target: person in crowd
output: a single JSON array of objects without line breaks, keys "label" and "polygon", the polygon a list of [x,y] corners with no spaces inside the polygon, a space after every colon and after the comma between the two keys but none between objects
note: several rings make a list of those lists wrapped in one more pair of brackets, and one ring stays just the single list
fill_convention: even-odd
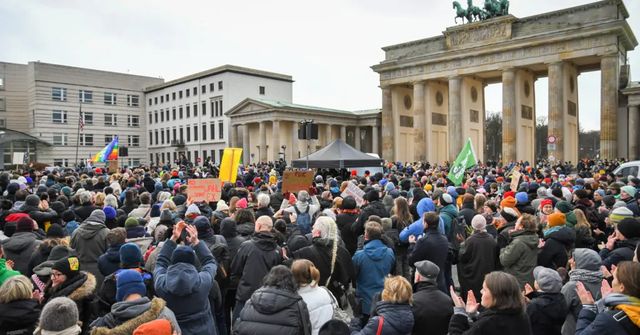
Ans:
[{"label": "person in crowd", "polygon": [[562,279],[558,273],[553,269],[537,266],[533,272],[535,280],[533,290],[528,286],[525,287],[526,296],[529,301],[526,308],[526,312],[529,318],[532,329],[532,334],[537,335],[561,335],[561,330],[567,314],[569,310],[564,297],[561,292],[562,286]]},{"label": "person in crowd", "polygon": [[[212,309],[208,298],[213,282],[217,267],[215,259],[205,244],[198,239],[198,230],[193,226],[187,225],[182,220],[174,228],[170,239],[165,242],[159,255],[153,275],[156,295],[167,302],[166,306],[174,312],[182,333],[186,335],[191,334],[207,334],[216,335],[217,331],[214,323]],[[186,229],[186,245],[178,246],[176,242],[181,236],[183,229]],[[196,258],[202,266],[199,272],[195,266]]]},{"label": "person in crowd", "polygon": [[580,282],[576,286],[578,295],[582,304],[582,309],[577,320],[576,335],[582,335],[601,334],[605,335],[614,334],[635,334],[640,326],[640,263],[625,261],[621,261],[613,272],[613,280],[611,286],[603,284],[603,298],[601,302],[604,306],[603,310],[599,310],[591,293]]},{"label": "person in crowd", "polygon": [[310,234],[313,221],[312,220],[315,216],[317,212],[321,211],[321,207],[317,197],[309,195],[308,191],[300,190],[294,205],[289,202],[289,197],[284,197],[283,202],[280,208],[283,209],[287,213],[295,214],[297,217],[296,224],[302,235]]},{"label": "person in crowd", "polygon": [[357,239],[358,237],[355,233],[352,228],[360,213],[355,199],[350,196],[346,196],[342,201],[336,217],[336,223],[340,232],[340,235],[347,249],[352,256],[357,249]]},{"label": "person in crowd", "polygon": [[558,269],[560,267],[566,267],[568,259],[568,252],[574,248],[576,235],[575,230],[566,226],[566,218],[564,214],[560,212],[555,212],[548,216],[547,228],[543,230],[543,236],[544,244],[538,255],[538,265],[554,269]]},{"label": "person in crowd", "polygon": [[378,191],[374,190],[371,190],[365,194],[364,199],[364,203],[361,209],[360,215],[352,227],[353,232],[357,237],[363,234],[365,230],[365,223],[369,220],[369,216],[376,215],[381,218],[385,218],[390,216],[388,211],[385,209],[384,205],[380,200],[380,196]]},{"label": "person in crowd", "polygon": [[33,334],[40,317],[41,309],[38,301],[33,298],[32,294],[33,290],[33,286],[30,280],[26,276],[18,275],[10,278],[0,285],[0,334],[11,334],[15,335],[28,334]]},{"label": "person in crowd", "polygon": [[35,220],[27,216],[19,219],[16,224],[16,231],[9,239],[2,244],[2,252],[5,258],[13,262],[13,269],[23,274],[27,275],[32,271],[29,268],[29,264],[32,256],[37,249],[41,242],[34,233],[36,226]]},{"label": "person in crowd", "polygon": [[565,283],[561,291],[565,299],[569,311],[562,328],[562,335],[574,335],[577,318],[582,308],[582,305],[576,291],[576,283],[581,282],[594,298],[599,300],[601,297],[601,287],[603,278],[603,274],[601,270],[602,261],[598,253],[591,249],[577,248],[572,251],[572,256],[569,260],[569,281]]},{"label": "person in crowd", "polygon": [[443,270],[447,265],[446,260],[448,256],[449,245],[446,237],[440,233],[438,228],[440,221],[440,217],[434,212],[427,212],[423,217],[423,222],[425,234],[422,238],[418,240],[413,235],[408,238],[410,243],[408,260],[411,264],[424,260],[428,260],[436,264],[441,271],[438,276],[438,287],[441,291],[446,292],[446,282]]},{"label": "person in crowd", "polygon": [[[454,305],[454,313],[449,324],[449,335],[470,334],[476,334],[497,335],[512,334],[531,335],[532,333],[529,319],[525,312],[525,303],[519,280],[512,275],[504,272],[495,271],[486,275],[483,285],[481,302],[477,303],[474,295],[469,291],[466,303],[456,293],[451,286],[450,292]],[[479,312],[480,304],[484,309]]]},{"label": "person in crowd", "polygon": [[394,252],[381,241],[383,231],[381,225],[372,221],[368,221],[365,226],[365,244],[363,250],[358,250],[352,258],[356,274],[356,295],[359,300],[359,311],[354,311],[354,316],[361,316],[361,320],[364,324],[369,316],[372,309],[371,302],[374,294],[380,292],[384,287],[384,278],[391,272],[395,259]]},{"label": "person in crowd", "polygon": [[110,230],[106,237],[108,248],[98,259],[98,268],[101,274],[106,277],[120,268],[120,248],[126,241],[127,234],[125,228],[119,227]]},{"label": "person in crowd", "polygon": [[323,324],[318,333],[318,335],[350,335],[351,333],[348,325],[344,322],[336,319],[332,319]]},{"label": "person in crowd", "polygon": [[381,301],[377,302],[375,308],[375,312],[362,329],[358,329],[359,324],[354,322],[352,335],[378,335],[376,334],[392,335],[411,334],[414,326],[414,316],[411,308],[412,298],[412,292],[411,285],[403,276],[393,276],[384,280],[384,288],[381,294]]},{"label": "person in crowd", "polygon": [[509,233],[511,240],[507,246],[500,251],[500,261],[506,272],[514,276],[518,279],[521,289],[526,284],[532,285],[534,281],[533,274],[533,270],[537,264],[538,252],[538,238],[536,232],[536,224],[535,217],[529,214],[525,214],[517,220],[515,228]]},{"label": "person in crowd", "polygon": [[449,321],[453,313],[453,303],[450,297],[437,288],[437,280],[440,270],[436,264],[427,260],[423,260],[414,264],[416,270],[414,278],[414,288],[412,309],[414,320],[413,335],[446,335],[448,330]]},{"label": "person in crowd", "polygon": [[628,185],[621,187],[620,200],[624,202],[627,208],[633,212],[634,217],[640,217],[640,208],[637,200],[635,197],[637,190],[635,187]]},{"label": "person in crowd", "polygon": [[[393,213],[391,218],[392,224],[392,228],[399,232],[403,231],[407,227],[414,221],[410,212],[407,200],[403,197],[394,198],[394,204],[392,209]],[[395,273],[409,279],[411,278],[411,268],[408,259],[408,243],[404,242],[398,242],[395,249],[396,261],[396,268]]]},{"label": "person in crowd", "polygon": [[320,285],[320,272],[311,261],[304,259],[300,259],[293,262],[291,269],[294,278],[298,286],[298,293],[302,298],[306,304],[309,312],[309,317],[312,327],[311,335],[317,335],[321,326],[332,319],[334,308],[337,308],[337,300],[329,290],[325,287]]},{"label": "person in crowd", "polygon": [[473,229],[473,234],[469,236],[465,242],[461,244],[459,254],[459,259],[457,267],[461,293],[472,290],[477,300],[481,297],[480,293],[485,275],[495,270],[496,250],[497,245],[495,239],[486,231],[487,221],[483,215],[477,214],[471,219],[471,226]]},{"label": "person in crowd", "polygon": [[98,209],[93,203],[91,192],[85,190],[77,193],[76,195],[78,199],[80,205],[74,209],[74,211],[79,222],[83,222],[92,214],[94,210]]},{"label": "person in crowd", "polygon": [[33,273],[30,278],[34,285],[34,291],[38,291],[37,295],[38,294],[42,295],[50,279],[52,267],[55,262],[61,259],[76,255],[75,254],[75,251],[64,245],[60,245],[53,248],[49,254],[46,260],[35,266],[32,271]]},{"label": "person in crowd", "polygon": [[80,316],[77,305],[74,301],[66,297],[58,297],[52,299],[43,307],[34,335],[76,335],[82,332]]},{"label": "person in crowd", "polygon": [[140,205],[136,208],[132,210],[128,213],[128,218],[144,218],[151,213],[151,194],[147,192],[142,192],[139,196]]},{"label": "person in crowd", "polygon": [[81,224],[72,235],[70,246],[77,251],[78,257],[83,270],[94,275],[99,283],[104,279],[98,268],[98,258],[107,250],[107,241],[106,237],[110,230],[104,225],[105,217],[104,212],[100,209],[95,209]]},{"label": "person in crowd", "polygon": [[69,239],[63,227],[56,223],[51,225],[47,231],[44,239],[38,246],[31,256],[27,269],[29,271],[25,274],[28,278],[33,274],[32,269],[39,264],[47,260],[48,257],[53,248],[59,245],[69,246]]},{"label": "person in crowd", "polygon": [[28,214],[37,224],[39,226],[35,230],[38,228],[44,231],[50,224],[54,223],[58,216],[57,212],[49,208],[48,202],[45,200],[41,200],[36,194],[32,194],[27,196],[24,202],[24,204],[15,212]]},{"label": "person in crowd", "polygon": [[603,263],[610,271],[612,265],[617,265],[619,262],[632,260],[634,251],[640,243],[640,223],[637,219],[631,218],[625,218],[616,225],[614,233],[610,235],[604,248],[600,250],[600,255],[603,261]]},{"label": "person in crowd", "polygon": [[234,325],[234,334],[240,335],[251,334],[308,335],[312,334],[312,327],[307,306],[303,299],[297,292],[298,286],[292,272],[286,266],[278,265],[270,269],[264,280],[264,284],[252,294],[251,298],[247,300]]},{"label": "person in crowd", "polygon": [[256,217],[265,216],[267,216],[273,218],[274,212],[272,208],[270,206],[271,199],[269,195],[269,194],[264,193],[260,193],[257,197],[257,208],[255,213]]},{"label": "person in crowd", "polygon": [[[576,208],[574,212],[577,222],[574,227],[576,235],[575,248],[588,248],[592,249],[596,248],[596,241],[592,234],[592,225],[588,220],[583,210]],[[597,227],[597,222],[594,222],[593,227]]]}]

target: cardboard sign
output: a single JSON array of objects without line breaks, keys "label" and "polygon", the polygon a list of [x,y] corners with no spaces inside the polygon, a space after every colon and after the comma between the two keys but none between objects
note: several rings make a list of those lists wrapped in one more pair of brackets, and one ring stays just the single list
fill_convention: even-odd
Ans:
[{"label": "cardboard sign", "polygon": [[307,190],[312,184],[313,178],[316,172],[312,171],[285,171],[283,176],[282,189],[282,193],[291,192],[297,192],[301,190]]},{"label": "cardboard sign", "polygon": [[510,188],[511,186],[511,191],[516,192],[517,192],[518,188],[519,181],[521,177],[521,173],[517,170],[514,170],[511,176],[511,181]]},{"label": "cardboard sign", "polygon": [[221,199],[222,183],[220,179],[214,179],[209,178],[205,179],[189,179],[187,183],[188,187],[187,188],[188,199],[194,202],[216,202]]},{"label": "cardboard sign", "polygon": [[108,165],[108,169],[109,173],[117,173],[119,169],[118,162],[117,160],[113,161],[109,161]]},{"label": "cardboard sign", "polygon": [[349,182],[348,185],[342,193],[341,196],[343,198],[350,196],[354,198],[358,206],[362,206],[364,200],[363,198],[365,194],[365,192],[360,189],[360,188],[351,182]]}]

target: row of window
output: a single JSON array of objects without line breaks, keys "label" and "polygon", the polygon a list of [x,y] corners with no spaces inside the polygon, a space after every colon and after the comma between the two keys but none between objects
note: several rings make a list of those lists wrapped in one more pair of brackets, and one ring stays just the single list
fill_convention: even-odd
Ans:
[{"label": "row of window", "polygon": [[[176,98],[181,99],[183,98],[183,91],[184,93],[184,97],[190,97],[191,95],[196,96],[198,95],[198,87],[196,86],[191,89],[180,90],[180,91],[170,93],[172,94],[167,93],[158,97],[150,98],[148,100],[148,104],[149,106],[160,103],[169,102],[170,100],[170,95],[173,102]],[[215,87],[215,83],[209,83],[209,92],[214,92]],[[201,94],[205,94],[207,91],[207,85],[202,85],[200,89],[201,90]],[[217,83],[219,91],[223,89],[223,81],[218,81]]]},{"label": "row of window", "polygon": [[[69,145],[68,137],[68,133],[53,133],[53,145],[61,146],[65,146]],[[79,146],[88,146],[101,145],[96,143],[95,143],[93,134],[80,134],[79,139]],[[140,147],[140,135],[127,135],[126,140],[127,146],[134,147]],[[104,135],[104,145],[108,145],[113,139],[114,135]],[[98,137],[99,135],[94,136]]]},{"label": "row of window", "polygon": [[[70,163],[70,159],[64,158],[60,158],[58,159],[54,159],[53,164],[54,162],[54,166],[64,167],[68,167]],[[141,160],[137,158],[128,158],[128,159],[124,161],[127,162],[128,166],[131,167],[136,167],[141,165]]]},{"label": "row of window", "polygon": [[[192,110],[194,118],[198,116],[198,104],[195,102],[192,106],[190,105],[174,107],[171,110],[168,108],[164,110],[162,109],[153,111],[153,113],[150,111],[148,115],[148,120],[149,124],[173,120],[182,119],[184,118],[186,112],[186,118],[190,118]],[[222,99],[217,99],[210,102],[210,109],[211,117],[219,117],[223,115],[223,103]],[[207,115],[207,104],[205,100],[201,104],[202,117]]]},{"label": "row of window", "polygon": [[[208,127],[206,123],[202,123],[201,126],[196,125],[183,127],[181,126],[178,128],[174,127],[171,132],[169,128],[152,131],[149,131],[149,146],[165,144],[170,144],[173,142],[178,142],[185,143],[185,132],[186,134],[186,142],[199,141],[199,134],[204,142],[207,140],[207,128],[209,129],[209,140],[216,140],[216,122],[211,122]],[[224,122],[217,122],[217,139],[224,139]],[[198,132],[200,128],[202,132]]]},{"label": "row of window", "polygon": [[[68,124],[68,111],[64,110],[52,110],[52,123],[61,124]],[[111,113],[104,113],[104,126],[117,126],[117,119],[118,115]],[[140,120],[138,115],[126,115],[128,127],[140,127]],[[94,125],[94,112],[82,112],[83,122],[84,125]]]},{"label": "row of window", "polygon": [[[224,150],[221,149],[217,151],[220,159],[216,160],[215,155],[215,150],[210,150],[208,153],[207,150],[202,150],[202,156],[200,156],[198,150],[193,150],[193,156],[191,151],[184,152],[187,159],[192,162],[196,165],[204,165],[207,159],[211,159],[215,163],[219,162],[223,155]],[[177,152],[173,151],[173,152],[160,153],[150,153],[149,158],[150,162],[155,162],[157,165],[164,164],[176,161],[179,157]]]},{"label": "row of window", "polygon": [[[51,94],[52,100],[57,101],[68,101],[68,95],[67,88],[53,87]],[[84,103],[94,103],[93,96],[94,96],[93,91],[89,90],[78,90],[78,101]],[[116,93],[108,92],[103,92],[103,101],[105,105],[117,105],[118,98]],[[130,107],[139,107],[139,95],[126,94],[126,105]]]}]

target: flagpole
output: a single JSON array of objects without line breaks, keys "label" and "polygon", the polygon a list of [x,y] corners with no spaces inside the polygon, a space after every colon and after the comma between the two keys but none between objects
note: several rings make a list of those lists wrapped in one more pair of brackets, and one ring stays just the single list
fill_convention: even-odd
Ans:
[{"label": "flagpole", "polygon": [[79,118],[80,118],[77,125],[77,133],[76,150],[75,157],[76,167],[79,167],[78,159],[79,147],[80,123],[81,125],[82,119],[81,121],[82,115],[82,99],[79,99],[80,106],[79,109]]}]

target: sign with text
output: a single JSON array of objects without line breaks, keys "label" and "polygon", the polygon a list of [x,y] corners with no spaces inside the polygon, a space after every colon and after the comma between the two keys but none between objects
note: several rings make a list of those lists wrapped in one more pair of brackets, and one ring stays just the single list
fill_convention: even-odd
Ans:
[{"label": "sign with text", "polygon": [[217,202],[221,197],[222,187],[222,183],[220,179],[206,178],[208,179],[189,179],[187,183],[187,191],[188,199],[194,202]]},{"label": "sign with text", "polygon": [[358,206],[362,206],[364,200],[363,198],[365,194],[365,192],[363,191],[357,186],[351,182],[349,182],[347,187],[345,189],[341,194],[341,197],[344,198],[348,196],[350,196],[354,198]]},{"label": "sign with text", "polygon": [[307,190],[311,186],[315,171],[285,171],[283,176],[282,185],[282,193],[291,192],[297,192],[301,190]]},{"label": "sign with text", "polygon": [[511,184],[510,182],[511,191],[516,192],[517,192],[518,188],[519,181],[521,177],[521,173],[517,170],[514,170],[511,176]]},{"label": "sign with text", "polygon": [[116,160],[111,160],[113,161],[109,161],[108,165],[108,169],[109,173],[117,173],[119,169],[118,161]]}]

